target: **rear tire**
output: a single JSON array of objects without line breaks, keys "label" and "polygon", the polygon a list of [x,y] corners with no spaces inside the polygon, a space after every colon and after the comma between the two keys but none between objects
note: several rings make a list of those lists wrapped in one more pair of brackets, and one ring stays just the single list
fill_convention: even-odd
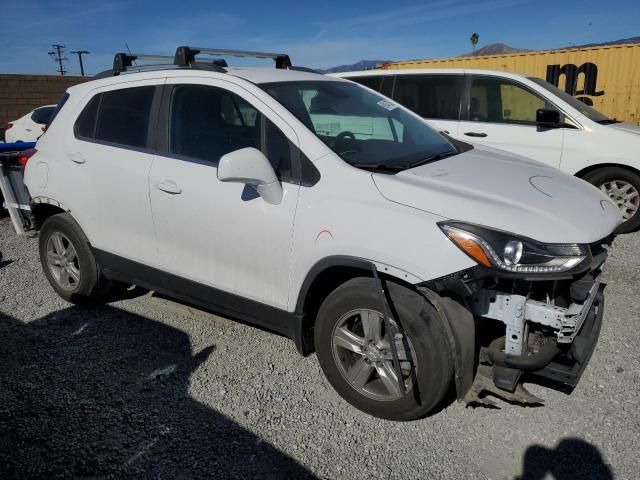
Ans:
[{"label": "rear tire", "polygon": [[100,302],[107,298],[111,285],[109,281],[103,276],[100,267],[96,261],[87,238],[75,220],[67,213],[62,213],[47,218],[41,228],[39,236],[39,251],[41,264],[46,277],[54,290],[65,300],[74,303]]},{"label": "rear tire", "polygon": [[630,170],[620,167],[607,167],[592,172],[586,175],[583,179],[600,189],[612,199],[621,210],[621,212],[625,218],[615,231],[615,233],[628,233],[634,231],[640,227],[640,175]]},{"label": "rear tire", "polygon": [[[400,389],[391,358],[389,336],[384,328],[380,294],[371,278],[356,278],[346,282],[331,293],[325,300],[319,309],[314,332],[316,349],[319,362],[326,377],[340,396],[357,408],[371,415],[390,420],[408,421],[424,416],[436,406],[444,397],[451,385],[453,366],[452,354],[444,330],[434,309],[420,294],[402,285],[386,282],[392,304],[391,318],[399,323],[405,335],[395,334],[395,342],[401,363],[406,392]],[[375,326],[368,329],[365,325]]]}]

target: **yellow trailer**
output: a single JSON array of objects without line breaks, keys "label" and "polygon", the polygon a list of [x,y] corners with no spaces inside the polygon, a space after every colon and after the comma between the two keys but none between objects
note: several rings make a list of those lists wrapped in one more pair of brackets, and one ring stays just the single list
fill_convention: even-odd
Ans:
[{"label": "yellow trailer", "polygon": [[546,51],[536,51],[499,55],[395,62],[382,65],[382,69],[452,68],[497,70],[508,71],[543,78],[612,118],[640,124],[640,44],[629,44]]}]

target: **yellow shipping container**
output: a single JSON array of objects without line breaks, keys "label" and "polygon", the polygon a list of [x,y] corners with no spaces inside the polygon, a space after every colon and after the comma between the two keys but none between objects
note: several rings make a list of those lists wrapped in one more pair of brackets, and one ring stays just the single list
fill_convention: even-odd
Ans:
[{"label": "yellow shipping container", "polygon": [[621,120],[640,124],[640,44],[617,45],[547,51],[538,51],[501,55],[406,61],[383,64],[382,69],[452,68],[497,70],[508,71],[542,78],[582,100],[608,116]]}]

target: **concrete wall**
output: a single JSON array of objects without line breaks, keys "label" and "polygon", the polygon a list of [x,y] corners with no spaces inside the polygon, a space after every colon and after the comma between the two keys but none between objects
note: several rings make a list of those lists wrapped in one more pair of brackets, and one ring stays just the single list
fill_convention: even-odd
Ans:
[{"label": "concrete wall", "polygon": [[28,75],[0,74],[0,140],[4,140],[4,132],[8,122],[21,117],[36,107],[57,103],[60,97],[68,87],[90,80],[91,77],[42,75]]}]

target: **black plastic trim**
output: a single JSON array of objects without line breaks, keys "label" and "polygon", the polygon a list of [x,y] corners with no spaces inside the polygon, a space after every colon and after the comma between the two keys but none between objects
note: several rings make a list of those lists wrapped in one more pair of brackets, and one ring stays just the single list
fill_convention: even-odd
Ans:
[{"label": "black plastic trim", "polygon": [[252,300],[157,269],[119,256],[99,249],[94,249],[94,254],[104,273],[107,278],[137,285],[177,299],[184,302],[245,322],[270,330],[294,340],[299,353],[304,354],[304,350],[302,338],[302,315],[290,312]]},{"label": "black plastic trim", "polygon": [[305,302],[311,286],[318,276],[327,269],[334,267],[345,267],[362,269],[367,272],[366,276],[372,276],[371,263],[363,258],[340,255],[336,255],[323,258],[320,260],[310,269],[305,278],[300,289],[296,305],[295,311],[297,315],[303,315]]},{"label": "black plastic trim", "polygon": [[[601,286],[589,313],[579,333],[574,339],[568,352],[557,357],[541,370],[528,374],[533,378],[544,383],[549,383],[551,388],[562,384],[565,389],[571,391],[578,383],[593,354],[599,338],[604,314],[604,297],[603,293],[604,287]],[[593,311],[597,306],[598,312]]]}]

